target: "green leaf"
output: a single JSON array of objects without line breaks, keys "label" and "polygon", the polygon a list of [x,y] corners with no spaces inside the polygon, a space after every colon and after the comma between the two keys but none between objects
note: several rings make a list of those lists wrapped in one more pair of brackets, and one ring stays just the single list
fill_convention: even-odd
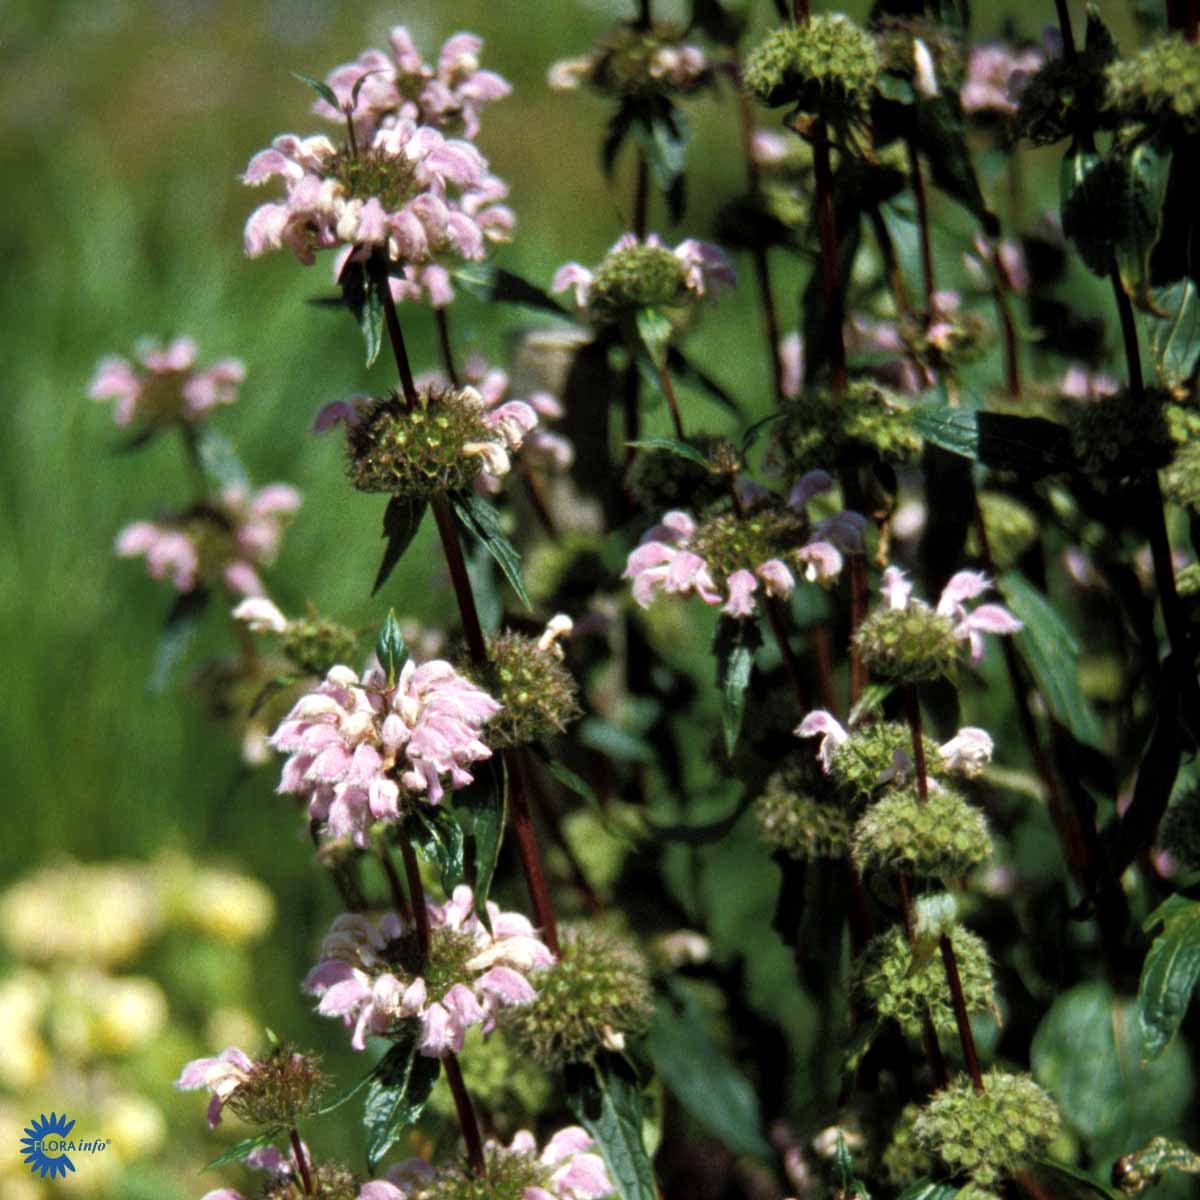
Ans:
[{"label": "green leaf", "polygon": [[485,546],[500,567],[518,597],[531,610],[533,606],[525,586],[522,574],[519,555],[501,529],[497,512],[489,502],[472,492],[456,492],[449,495],[450,502],[459,522]]},{"label": "green leaf", "polygon": [[398,1040],[380,1062],[371,1077],[364,1105],[364,1122],[368,1165],[372,1171],[403,1130],[416,1122],[424,1108],[440,1071],[440,1060],[419,1053],[417,1031],[414,1022],[403,1040]]},{"label": "green leaf", "polygon": [[754,1087],[710,1035],[698,1004],[683,984],[674,984],[669,988],[675,1004],[659,1003],[646,1037],[646,1045],[655,1068],[670,1090],[696,1121],[737,1154],[751,1155],[771,1163],[776,1155],[762,1133],[762,1120]]},{"label": "green leaf", "polygon": [[642,1139],[643,1105],[640,1086],[632,1068],[624,1058],[610,1054],[601,1054],[591,1064],[576,1064],[567,1068],[564,1079],[568,1105],[578,1121],[595,1140],[602,1154],[620,1200],[658,1200],[653,1170]]},{"label": "green leaf", "polygon": [[388,286],[385,276],[374,286],[367,288],[359,315],[360,325],[364,341],[366,367],[373,366],[379,355],[383,339],[384,313],[384,305],[379,288]]},{"label": "green leaf", "polygon": [[201,1169],[202,1173],[234,1161],[240,1161],[248,1154],[272,1144],[283,1132],[282,1128],[276,1127],[264,1132],[238,1141],[217,1157],[204,1165]]},{"label": "green leaf", "polygon": [[382,69],[369,70],[365,72],[357,78],[352,88],[350,107],[352,113],[356,108],[361,91],[367,80],[371,76],[384,73]]},{"label": "green leaf", "polygon": [[1153,296],[1153,311],[1164,316],[1149,322],[1151,351],[1159,376],[1168,388],[1183,388],[1195,369],[1200,353],[1200,305],[1194,280],[1186,279],[1166,288],[1158,289]]},{"label": "green leaf", "polygon": [[255,697],[247,714],[251,718],[255,717],[266,702],[276,693],[286,687],[308,677],[301,673],[291,673],[274,677],[263,685]]},{"label": "green leaf", "polygon": [[341,106],[337,96],[333,89],[323,82],[298,72],[290,72],[298,80],[310,88],[324,100],[334,108],[340,111]]},{"label": "green leaf", "polygon": [[867,686],[848,716],[848,726],[852,727],[866,715],[880,708],[895,689],[895,683],[874,683]]},{"label": "green leaf", "polygon": [[967,141],[966,126],[959,96],[953,89],[945,88],[940,95],[922,100],[917,106],[917,142],[928,161],[933,184],[961,203],[980,220],[987,234],[994,237],[999,234],[999,222],[988,208],[980,187]]},{"label": "green leaf", "polygon": [[1080,1169],[1057,1160],[1039,1159],[1033,1164],[1032,1173],[1045,1186],[1049,1186],[1051,1194],[1058,1200],[1083,1200],[1090,1197],[1101,1197],[1105,1200],[1121,1200],[1121,1193],[1103,1185]]},{"label": "green leaf", "polygon": [[578,738],[581,745],[598,751],[616,760],[638,763],[650,763],[656,761],[657,755],[653,747],[641,737],[603,718],[592,716],[583,720],[578,727]]},{"label": "green leaf", "polygon": [[475,876],[472,885],[475,901],[475,910],[487,930],[491,932],[490,919],[486,906],[503,842],[508,802],[508,784],[507,761],[505,755],[496,755],[491,759],[474,766],[475,782],[454,794],[454,809],[461,819],[467,835],[474,841]]},{"label": "green leaf", "polygon": [[548,770],[555,779],[596,809],[600,810],[600,801],[591,785],[579,775],[562,764],[555,761],[543,752],[543,760]]},{"label": "green leaf", "polygon": [[390,609],[376,640],[376,657],[387,676],[389,687],[394,685],[409,657],[405,641],[396,618],[394,609]]},{"label": "green leaf", "polygon": [[206,481],[214,491],[222,491],[227,488],[235,487],[248,492],[252,489],[250,479],[237,454],[232,441],[225,435],[207,423],[195,430],[197,458]]},{"label": "green leaf", "polygon": [[316,1115],[323,1115],[335,1110],[343,1105],[365,1087],[378,1073],[382,1059],[365,1074],[356,1081],[341,1090],[329,1101],[316,1111]]},{"label": "green leaf", "polygon": [[715,633],[713,647],[717,668],[717,685],[721,694],[723,730],[727,754],[732,758],[741,729],[745,703],[745,695],[752,675],[755,653],[762,642],[762,636],[756,620],[723,616],[718,623]]},{"label": "green leaf", "polygon": [[730,412],[739,412],[739,405],[736,399],[718,382],[687,359],[677,347],[671,346],[668,351],[667,363],[673,378],[678,382],[684,382],[702,391],[713,401]]},{"label": "green leaf", "polygon": [[660,373],[666,365],[667,349],[672,333],[670,320],[657,309],[652,307],[638,308],[636,321],[639,337],[651,360]]},{"label": "green leaf", "polygon": [[426,509],[426,502],[393,495],[385,509],[382,535],[387,541],[384,555],[372,587],[371,596],[375,595],[387,580],[418,532]]},{"label": "green leaf", "polygon": [[879,74],[877,82],[877,90],[885,99],[904,105],[912,105],[916,99],[916,94],[912,84],[907,78],[887,72]]},{"label": "green leaf", "polygon": [[709,462],[703,453],[686,442],[675,438],[665,437],[653,437],[625,443],[629,447],[646,450],[661,450],[669,452],[686,459],[706,469],[711,469]]},{"label": "green leaf", "polygon": [[1114,247],[1116,262],[1124,289],[1134,301],[1144,308],[1152,307],[1153,303],[1150,293],[1150,256],[1161,234],[1163,209],[1171,163],[1171,150],[1162,150],[1152,142],[1142,142],[1121,158],[1124,193],[1122,208],[1126,216],[1126,225]]},{"label": "green leaf", "polygon": [[959,1189],[954,1185],[943,1182],[937,1182],[927,1178],[916,1181],[899,1194],[898,1200],[949,1200],[958,1195]]},{"label": "green leaf", "polygon": [[466,879],[464,860],[464,830],[445,806],[423,806],[422,811],[415,812],[405,824],[403,836],[408,837],[412,845],[423,857],[440,871],[442,886],[447,895]]},{"label": "green leaf", "polygon": [[843,1078],[852,1084],[859,1067],[873,1043],[883,1030],[884,1026],[883,1020],[877,1017],[872,1021],[863,1020],[853,1032],[843,1052],[841,1068]]},{"label": "green leaf", "polygon": [[1122,1157],[1115,1171],[1119,1168],[1122,1190],[1127,1195],[1146,1186],[1154,1186],[1161,1175],[1170,1170],[1180,1171],[1186,1174],[1200,1174],[1200,1156],[1184,1143],[1157,1136],[1147,1146]]},{"label": "green leaf", "polygon": [[997,580],[997,585],[1011,611],[1026,627],[1015,636],[1014,645],[1032,672],[1036,685],[1054,716],[1082,743],[1099,747],[1103,740],[1103,728],[1099,715],[1080,689],[1077,676],[1080,647],[1075,635],[1051,603],[1017,571],[1008,571]]},{"label": "green leaf", "polygon": [[168,687],[196,637],[212,595],[205,586],[197,585],[192,591],[180,594],[172,605],[159,638],[148,686],[152,692],[162,692]]},{"label": "green leaf", "polygon": [[1068,430],[1055,422],[1040,418],[956,408],[937,402],[916,405],[909,413],[910,425],[927,441],[955,454],[997,469],[1014,471],[1030,480],[1071,469],[1074,464]]},{"label": "green leaf", "polygon": [[566,309],[547,292],[512,272],[487,264],[472,263],[460,267],[452,273],[453,279],[469,292],[485,302],[512,303],[544,310],[560,315],[566,315]]},{"label": "green leaf", "polygon": [[634,98],[623,99],[609,121],[601,147],[601,162],[605,177],[611,179],[613,175],[620,150],[632,129],[640,110],[639,102]]},{"label": "green leaf", "polygon": [[865,1200],[871,1200],[870,1193],[856,1174],[853,1157],[840,1128],[837,1133],[837,1141],[833,1165],[833,1169],[838,1195],[848,1197],[855,1196]]},{"label": "green leaf", "polygon": [[650,103],[642,102],[640,113],[632,128],[658,188],[664,193],[671,219],[678,222],[684,214],[685,206],[684,184],[688,150],[691,138],[690,128],[681,111],[665,97],[655,97]]},{"label": "green leaf", "polygon": [[1200,903],[1176,894],[1163,903],[1147,919],[1143,927],[1147,932],[1161,924],[1163,928],[1150,947],[1143,966],[1138,994],[1138,1004],[1144,1055],[1147,1060],[1152,1060],[1162,1052],[1178,1030],[1200,977]]}]

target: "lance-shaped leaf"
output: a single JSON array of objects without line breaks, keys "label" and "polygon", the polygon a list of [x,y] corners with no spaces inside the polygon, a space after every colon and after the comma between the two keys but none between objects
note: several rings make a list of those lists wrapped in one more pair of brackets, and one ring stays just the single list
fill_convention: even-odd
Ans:
[{"label": "lance-shaped leaf", "polygon": [[450,494],[450,502],[460,523],[485,546],[500,567],[519,599],[529,608],[533,607],[524,582],[518,553],[501,529],[498,514],[489,502],[472,492],[456,492]]},{"label": "lance-shaped leaf", "polygon": [[732,757],[741,729],[745,704],[745,694],[751,679],[755,653],[762,643],[762,636],[756,620],[723,616],[716,627],[713,646],[716,663],[717,685],[721,694],[722,720],[726,750]]},{"label": "lance-shaped leaf", "polygon": [[168,614],[158,644],[148,686],[152,692],[162,692],[171,682],[197,635],[211,596],[207,588],[201,585],[177,597]]},{"label": "lance-shaped leaf", "polygon": [[453,271],[453,279],[470,293],[487,302],[511,303],[544,310],[560,315],[565,315],[566,311],[561,304],[545,291],[517,274],[488,264],[468,263]]},{"label": "lance-shaped leaf", "polygon": [[762,1120],[754,1087],[714,1040],[706,1027],[699,1005],[682,984],[670,987],[671,1002],[660,1001],[647,1034],[647,1046],[655,1068],[670,1090],[696,1121],[737,1154],[749,1154],[769,1163],[776,1158],[762,1131]]},{"label": "lance-shaped leaf", "polygon": [[935,1181],[926,1177],[910,1185],[899,1194],[898,1200],[951,1200],[960,1193],[958,1187],[948,1183]]},{"label": "lance-shaped leaf", "polygon": [[1115,247],[1116,261],[1123,288],[1139,306],[1153,310],[1153,300],[1150,293],[1150,259],[1162,231],[1163,213],[1171,162],[1171,151],[1150,142],[1143,142],[1133,148],[1125,158],[1124,185],[1125,190],[1124,205],[1129,217],[1128,228]]},{"label": "lance-shaped leaf", "polygon": [[409,657],[406,644],[395,615],[395,610],[391,609],[378,635],[376,643],[376,656],[388,679],[389,685],[394,685]]},{"label": "lance-shaped leaf", "polygon": [[340,110],[341,105],[336,94],[333,89],[323,82],[301,73],[292,71],[293,77],[303,83],[334,108]]},{"label": "lance-shaped leaf", "polygon": [[910,411],[910,424],[925,440],[950,452],[1000,470],[1009,470],[1031,480],[1072,469],[1074,465],[1069,432],[1065,427],[1047,419],[956,408],[937,402],[918,404]]},{"label": "lance-shaped leaf", "polygon": [[652,307],[638,308],[636,323],[640,341],[659,373],[663,370],[667,362],[667,350],[672,333],[672,327],[668,318],[657,309]]},{"label": "lance-shaped leaf", "polygon": [[1018,572],[1010,571],[1001,576],[997,584],[1009,608],[1024,623],[1024,629],[1016,635],[1014,644],[1031,671],[1039,691],[1057,720],[1067,727],[1079,742],[1098,747],[1103,740],[1103,728],[1098,714],[1080,689],[1077,676],[1080,653],[1080,645],[1073,632],[1051,603]]},{"label": "lance-shaped leaf", "polygon": [[925,99],[917,106],[917,137],[919,146],[928,160],[933,184],[961,203],[978,218],[989,237],[996,237],[1000,232],[998,220],[988,209],[979,184],[967,142],[965,119],[958,93],[946,87],[940,95]]},{"label": "lance-shaped leaf", "polygon": [[486,905],[502,847],[506,820],[508,796],[508,777],[507,760],[504,755],[498,754],[473,768],[475,779],[467,788],[457,791],[454,796],[454,809],[473,845],[474,873],[472,884],[476,913],[488,932],[492,932]]},{"label": "lance-shaped leaf", "polygon": [[671,220],[677,222],[683,217],[686,208],[685,171],[691,134],[689,126],[678,107],[664,97],[655,97],[634,123],[633,131],[647,162],[654,181],[665,197]]},{"label": "lance-shaped leaf", "polygon": [[276,1127],[259,1134],[240,1140],[201,1168],[202,1172],[211,1170],[231,1162],[243,1160],[248,1154],[271,1145],[283,1132],[282,1128]]},{"label": "lance-shaped leaf", "polygon": [[449,895],[455,887],[464,882],[466,877],[464,862],[464,831],[446,806],[423,806],[421,811],[414,813],[405,824],[403,834],[420,854],[440,871],[443,890]]},{"label": "lance-shaped leaf", "polygon": [[634,1070],[624,1058],[611,1054],[600,1054],[590,1063],[575,1064],[567,1068],[564,1080],[568,1104],[578,1121],[594,1139],[604,1159],[620,1200],[657,1200],[658,1194],[652,1166],[643,1141],[642,1130],[644,1111],[641,1089]]},{"label": "lance-shaped leaf", "polygon": [[372,597],[376,594],[387,580],[418,532],[426,507],[426,501],[399,496],[394,496],[390,499],[384,514],[383,535],[387,542],[383,558],[372,587]]},{"label": "lance-shaped leaf", "polygon": [[1157,908],[1146,920],[1143,928],[1149,931],[1161,925],[1162,929],[1152,944],[1143,965],[1138,995],[1138,1005],[1144,1056],[1148,1061],[1158,1056],[1178,1030],[1200,977],[1200,903],[1176,894]]},{"label": "lance-shaped leaf", "polygon": [[403,1130],[415,1124],[425,1106],[440,1071],[440,1060],[419,1054],[416,1026],[414,1021],[403,1038],[395,1043],[378,1065],[369,1082],[364,1107],[364,1125],[368,1165],[372,1171]]}]

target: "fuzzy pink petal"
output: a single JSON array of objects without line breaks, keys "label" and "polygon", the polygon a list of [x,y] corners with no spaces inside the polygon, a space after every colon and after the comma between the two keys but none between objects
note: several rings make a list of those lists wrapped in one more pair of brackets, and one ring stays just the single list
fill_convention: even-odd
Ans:
[{"label": "fuzzy pink petal", "polygon": [[758,586],[758,581],[753,573],[742,568],[730,575],[727,581],[729,596],[722,608],[723,612],[734,617],[743,618],[752,616],[755,610],[753,595]]}]

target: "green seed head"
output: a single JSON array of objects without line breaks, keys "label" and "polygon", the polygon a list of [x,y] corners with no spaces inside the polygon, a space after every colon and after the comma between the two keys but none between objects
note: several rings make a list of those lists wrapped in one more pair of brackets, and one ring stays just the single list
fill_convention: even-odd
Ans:
[{"label": "green seed head", "polygon": [[1190,44],[1180,36],[1167,36],[1127,59],[1114,62],[1106,69],[1107,88],[1104,100],[1105,107],[1122,122],[1135,122],[1149,126],[1166,134],[1192,134],[1200,130],[1200,46]]},{"label": "green seed head", "polygon": [[983,1076],[984,1092],[978,1093],[966,1077],[937,1093],[917,1118],[913,1129],[918,1145],[941,1160],[952,1173],[967,1176],[977,1187],[991,1188],[1033,1160],[1043,1156],[1059,1130],[1060,1118],[1055,1102],[1028,1076],[993,1070]]},{"label": "green seed head", "polygon": [[[858,963],[856,984],[861,994],[883,1019],[895,1019],[908,1036],[920,1036],[924,1017],[928,1014],[937,1033],[950,1036],[957,1030],[955,1016],[936,937],[919,938],[915,947],[910,946],[902,929],[894,927],[873,940]],[[967,1011],[972,1014],[994,1011],[991,970],[986,947],[979,937],[960,926],[954,926],[949,935],[957,960]]]},{"label": "green seed head", "polygon": [[783,417],[774,427],[770,459],[790,478],[797,478],[814,469],[827,467],[831,462],[868,465],[880,462],[904,462],[919,454],[922,444],[919,436],[910,426],[907,410],[898,397],[869,381],[853,380],[841,397],[832,388],[811,388],[785,408]]},{"label": "green seed head", "polygon": [[[590,83],[597,90],[610,96],[649,98],[696,91],[712,82],[712,73],[694,48],[688,46],[685,30],[664,22],[655,22],[649,29],[633,24],[619,24],[601,41],[594,52]],[[694,59],[694,65],[684,70],[680,69],[681,57]]]},{"label": "green seed head", "polygon": [[955,639],[952,621],[918,601],[910,600],[906,607],[897,609],[882,607],[871,613],[860,627],[855,637],[855,643],[863,661],[872,673],[885,680],[901,683],[917,683],[953,675],[964,656],[964,644]]},{"label": "green seed head", "polygon": [[1015,129],[1017,135],[1039,145],[1046,145],[1096,129],[1098,120],[1102,128],[1112,124],[1111,116],[1102,112],[1107,85],[1106,72],[1118,52],[1110,39],[1095,41],[1072,59],[1061,57],[1047,59],[1029,79],[1021,91]]},{"label": "green seed head", "polygon": [[992,846],[985,818],[956,792],[944,787],[931,792],[923,804],[915,788],[907,787],[889,793],[866,810],[852,834],[852,858],[861,872],[871,869],[905,873],[924,878],[952,879],[963,876],[992,857]]},{"label": "green seed head", "polygon": [[1171,438],[1164,411],[1169,395],[1158,389],[1147,389],[1140,400],[1128,389],[1121,389],[1111,395],[1076,404],[1072,409],[1069,420],[1074,451],[1079,468],[1099,482],[1115,483],[1128,479],[1141,477],[1168,464],[1171,458]]},{"label": "green seed head", "polygon": [[[910,729],[901,723],[876,721],[852,729],[847,739],[833,750],[830,764],[832,777],[838,784],[859,799],[868,800],[887,782],[881,778],[895,767],[897,754],[907,755],[911,761],[912,743]],[[925,753],[927,764],[937,764],[936,746],[926,740]]]},{"label": "green seed head", "polygon": [[880,69],[880,60],[873,37],[842,14],[818,14],[802,25],[781,27],[768,34],[748,55],[743,73],[743,85],[750,94],[769,107],[791,106],[843,130],[866,121]]},{"label": "green seed head", "polygon": [[669,307],[683,299],[687,293],[684,270],[680,261],[670,249],[660,245],[638,243],[613,250],[596,269],[589,291],[588,308],[594,314],[615,318],[642,307]]},{"label": "green seed head", "polygon": [[913,1102],[904,1107],[898,1119],[887,1148],[882,1155],[881,1164],[886,1180],[895,1188],[900,1190],[931,1174],[935,1165],[933,1157],[917,1144],[913,1130],[913,1126],[921,1111],[920,1106]]},{"label": "green seed head", "polygon": [[510,1151],[491,1142],[485,1148],[485,1171],[482,1177],[475,1175],[466,1163],[456,1163],[439,1167],[432,1180],[424,1181],[409,1194],[424,1200],[522,1200],[530,1189],[549,1190],[555,1166],[541,1163],[534,1154]]},{"label": "green seed head", "polygon": [[485,422],[481,397],[473,388],[453,389],[432,385],[422,389],[412,410],[398,393],[376,402],[348,432],[348,474],[355,487],[364,492],[378,492],[424,500],[442,493],[470,488],[485,464],[478,447],[499,440]]},{"label": "green seed head", "polygon": [[619,1048],[625,1036],[636,1036],[645,1031],[655,1010],[647,965],[641,954],[632,945],[594,926],[580,925],[560,930],[560,958],[556,964],[535,973],[530,979],[538,994],[533,1003],[503,1009],[501,1025],[516,1047],[550,1069],[560,1069],[564,1064],[589,1060],[601,1050]]},{"label": "green seed head", "polygon": [[734,446],[726,439],[709,435],[691,435],[688,441],[705,456],[710,465],[705,467],[674,453],[640,449],[632,462],[628,475],[628,488],[642,510],[657,515],[673,509],[685,508],[693,512],[702,512],[710,506],[725,499],[729,493],[728,472],[725,468],[731,456],[735,456]]},{"label": "green seed head", "polygon": [[290,621],[279,637],[279,645],[282,652],[295,667],[308,674],[324,675],[333,665],[354,661],[359,639],[353,631],[344,626],[313,614],[304,618]]},{"label": "green seed head", "polygon": [[265,1057],[254,1061],[247,1078],[228,1099],[227,1106],[247,1123],[262,1126],[295,1124],[296,1119],[313,1115],[331,1081],[320,1071],[320,1057],[300,1054],[291,1045],[281,1045]]},{"label": "green seed head", "polygon": [[1164,491],[1168,498],[1181,506],[1200,512],[1200,441],[1182,446],[1176,453],[1174,460],[1166,470],[1163,479]]},{"label": "green seed head", "polygon": [[789,763],[768,778],[765,792],[754,805],[761,836],[764,842],[783,851],[794,859],[843,858],[848,854],[852,820],[847,806],[835,799],[817,799],[829,789],[815,779],[807,765]]},{"label": "green seed head", "polygon": [[793,510],[782,507],[766,507],[744,515],[725,513],[712,517],[699,526],[689,542],[689,549],[704,559],[717,585],[723,588],[729,576],[740,570],[754,571],[768,560],[775,558],[787,561],[791,553],[803,545],[807,534],[807,521]]}]

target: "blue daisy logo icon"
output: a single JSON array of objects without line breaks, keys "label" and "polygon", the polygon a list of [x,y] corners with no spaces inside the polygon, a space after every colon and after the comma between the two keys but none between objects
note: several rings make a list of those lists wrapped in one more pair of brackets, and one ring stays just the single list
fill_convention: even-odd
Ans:
[{"label": "blue daisy logo icon", "polygon": [[69,1144],[68,1137],[76,1122],[68,1119],[65,1111],[62,1115],[52,1112],[48,1118],[44,1113],[25,1127],[21,1143],[21,1151],[24,1161],[33,1173],[52,1179],[65,1176],[76,1169],[65,1151]]}]

